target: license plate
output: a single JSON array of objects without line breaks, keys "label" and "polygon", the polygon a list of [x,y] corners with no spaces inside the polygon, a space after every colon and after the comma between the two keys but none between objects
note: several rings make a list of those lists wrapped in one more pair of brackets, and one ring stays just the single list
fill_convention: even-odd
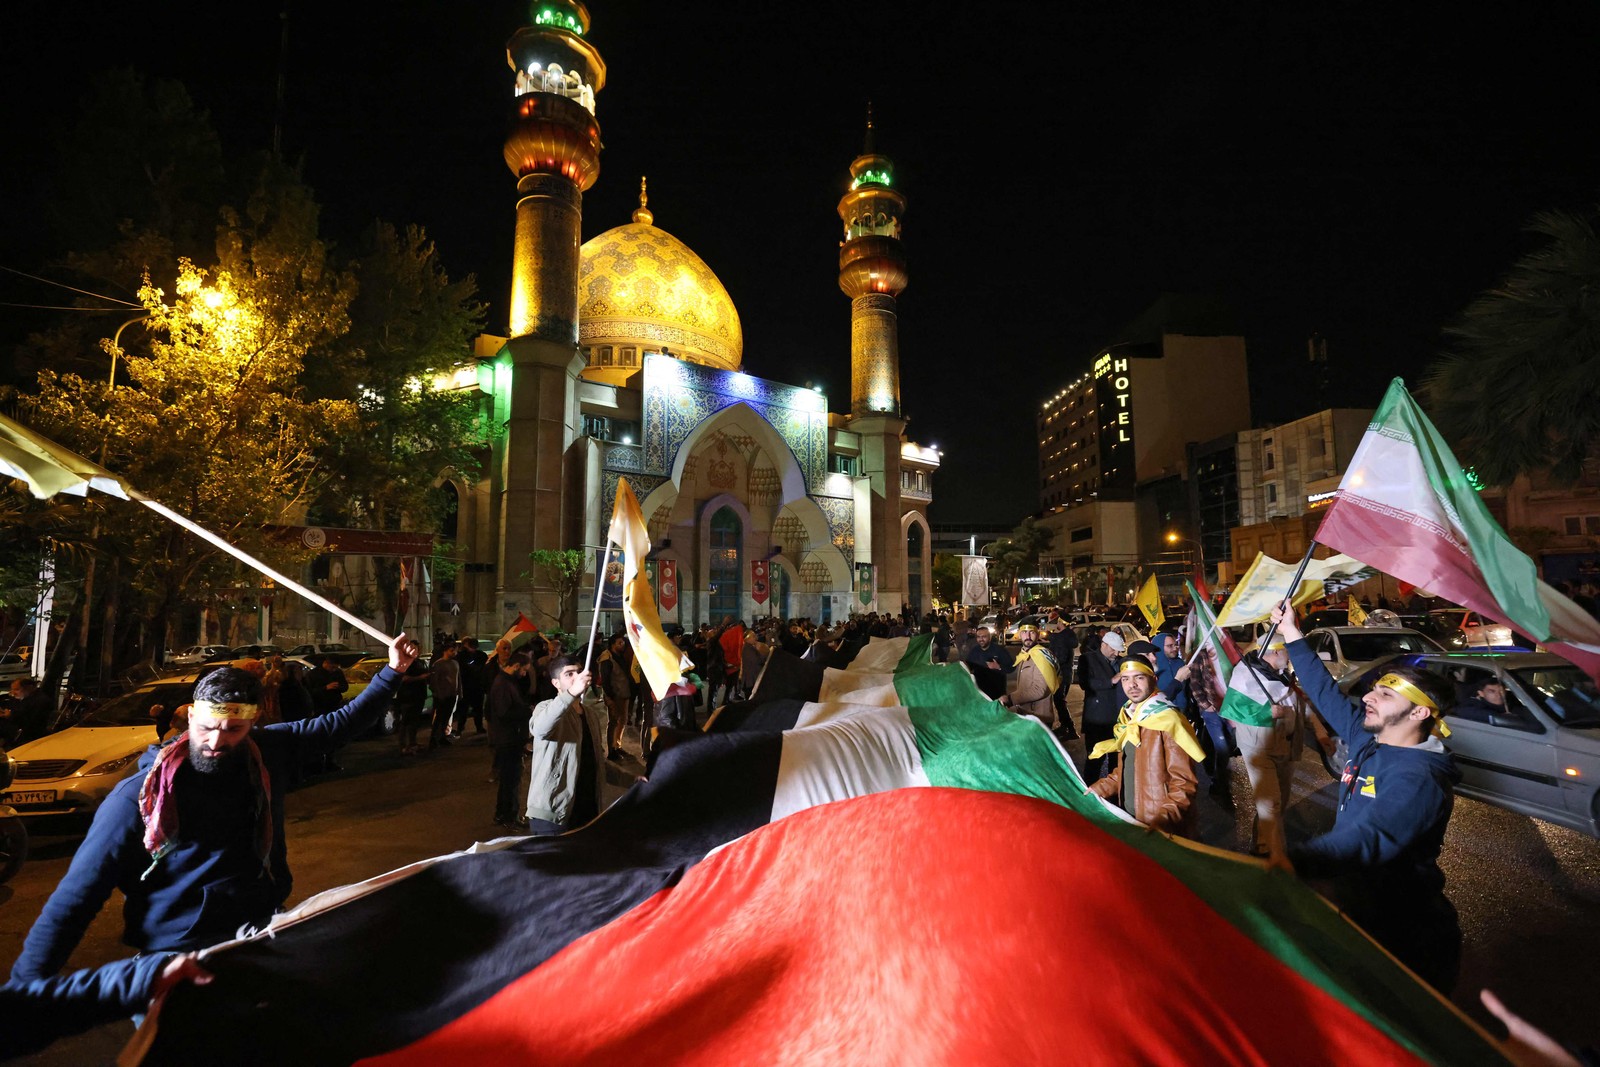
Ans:
[{"label": "license plate", "polygon": [[44,791],[22,792],[13,792],[6,795],[5,800],[10,803],[16,805],[45,804],[55,803],[56,797],[55,791],[46,790]]}]

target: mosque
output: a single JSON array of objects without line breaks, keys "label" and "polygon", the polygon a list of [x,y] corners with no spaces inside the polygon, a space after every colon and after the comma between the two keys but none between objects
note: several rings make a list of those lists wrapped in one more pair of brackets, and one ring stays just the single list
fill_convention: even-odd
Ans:
[{"label": "mosque", "polygon": [[605,63],[588,38],[591,18],[584,4],[544,0],[507,44],[511,125],[503,155],[516,180],[514,264],[508,337],[479,337],[474,361],[446,384],[479,395],[492,429],[478,479],[442,478],[458,505],[445,535],[467,556],[465,566],[427,599],[456,618],[448,627],[462,633],[497,633],[520,613],[546,625],[559,614],[557,588],[528,558],[535,549],[583,549],[589,571],[567,619],[588,624],[594,579],[619,480],[625,477],[641,503],[652,541],[651,564],[664,622],[689,625],[724,617],[772,614],[838,621],[853,612],[928,610],[932,546],[926,516],[939,454],[907,439],[900,404],[896,298],[908,281],[900,233],[905,204],[890,160],[868,145],[850,165],[848,190],[840,201],[839,285],[851,301],[851,393],[848,413],[831,412],[822,392],[747,375],[739,313],[714,271],[682,241],[655,224],[644,185],[632,220],[582,242],[582,195],[598,178],[601,141],[595,106],[607,79]]}]

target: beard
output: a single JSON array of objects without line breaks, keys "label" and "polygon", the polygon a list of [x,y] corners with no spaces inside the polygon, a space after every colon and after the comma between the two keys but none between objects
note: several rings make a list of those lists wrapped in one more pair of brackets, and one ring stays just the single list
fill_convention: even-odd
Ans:
[{"label": "beard", "polygon": [[1364,712],[1362,720],[1362,729],[1368,734],[1377,735],[1393,724],[1400,721],[1409,715],[1411,708],[1391,714],[1386,718],[1379,712],[1370,719]]},{"label": "beard", "polygon": [[239,765],[244,755],[244,746],[237,745],[210,755],[205,753],[199,740],[192,735],[189,739],[189,763],[197,771],[204,774],[215,774]]}]

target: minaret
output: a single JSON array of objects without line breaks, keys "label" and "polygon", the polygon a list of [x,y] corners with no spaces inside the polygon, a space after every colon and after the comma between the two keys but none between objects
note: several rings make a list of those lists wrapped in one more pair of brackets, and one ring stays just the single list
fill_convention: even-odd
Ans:
[{"label": "minaret", "polygon": [[908,280],[900,234],[906,199],[894,186],[893,162],[876,152],[869,104],[864,151],[850,164],[850,187],[836,208],[845,230],[839,253],[839,285],[851,299],[851,413],[848,427],[859,436],[861,469],[855,485],[855,558],[857,562],[876,565],[877,610],[899,612],[905,591],[905,545],[901,501],[901,447],[906,424],[900,406],[897,298]]},{"label": "minaret", "polygon": [[520,28],[507,43],[507,58],[514,77],[504,158],[518,181],[508,342],[498,361],[509,368],[509,390],[497,398],[506,429],[494,456],[498,514],[497,607],[514,619],[516,611],[555,613],[556,595],[541,577],[525,578],[532,550],[569,548],[580,543],[584,492],[571,452],[581,424],[576,385],[584,363],[578,347],[578,274],[580,263],[582,193],[593,185],[599,174],[600,131],[595,115],[595,97],[605,84],[606,64],[586,38],[591,22],[585,5],[569,0],[535,0],[531,24]]},{"label": "minaret", "polygon": [[851,354],[852,366],[851,415],[900,414],[897,316],[897,298],[908,280],[900,234],[906,199],[894,186],[893,164],[888,157],[875,153],[870,105],[863,153],[850,164],[851,186],[836,208],[845,228],[839,255],[839,286],[852,300]]}]

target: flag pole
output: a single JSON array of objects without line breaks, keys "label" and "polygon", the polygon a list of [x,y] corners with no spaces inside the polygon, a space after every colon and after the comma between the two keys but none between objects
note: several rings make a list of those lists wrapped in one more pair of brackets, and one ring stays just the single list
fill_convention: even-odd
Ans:
[{"label": "flag pole", "polygon": [[367,634],[385,646],[393,644],[394,639],[371,624],[316,593],[176,512],[138,492],[130,490],[129,497],[175,523],[282,585],[292,590]]},{"label": "flag pole", "polygon": [[[1318,542],[1313,539],[1309,543],[1305,554],[1299,564],[1292,581],[1290,588],[1286,594],[1283,603],[1289,604],[1292,611],[1292,601],[1315,550],[1318,546]],[[1258,651],[1264,652],[1277,632],[1278,626],[1275,622],[1269,629],[1257,647]]]},{"label": "flag pole", "polygon": [[597,631],[606,573],[612,553],[612,544],[608,536],[603,560],[596,576],[596,591],[591,623],[591,629],[585,653],[584,671],[590,670]]}]

